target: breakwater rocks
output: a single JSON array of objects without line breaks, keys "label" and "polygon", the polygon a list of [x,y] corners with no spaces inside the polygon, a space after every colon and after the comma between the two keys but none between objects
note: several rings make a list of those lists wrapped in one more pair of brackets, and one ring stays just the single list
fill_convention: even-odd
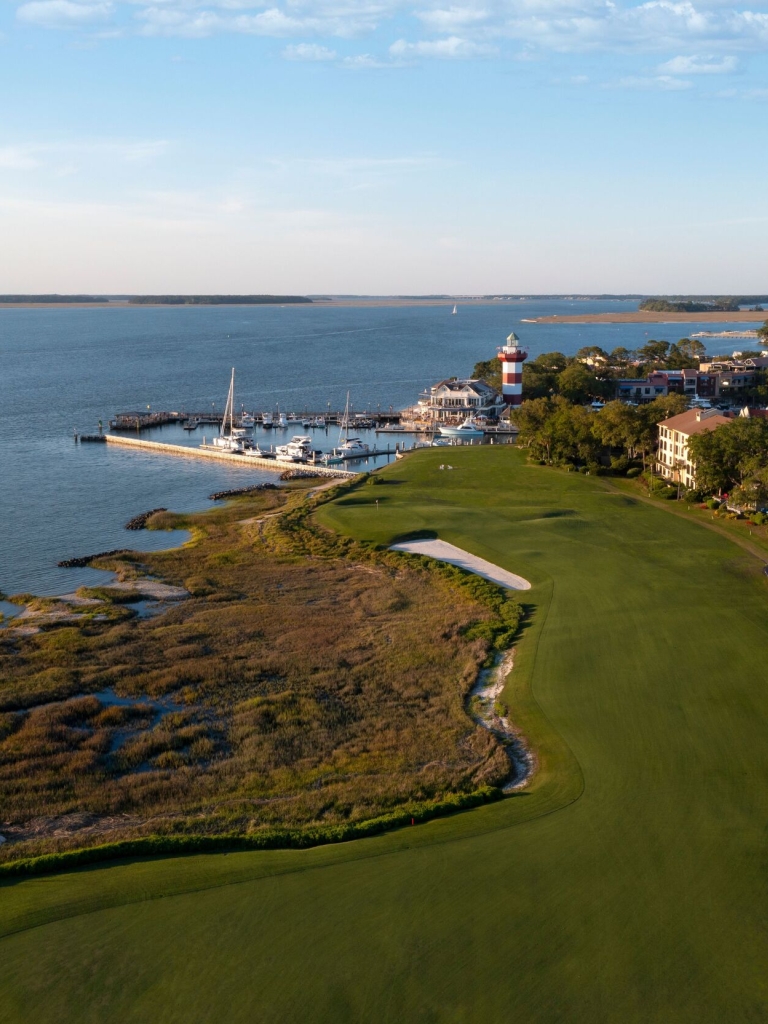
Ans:
[{"label": "breakwater rocks", "polygon": [[116,549],[108,551],[102,552],[87,556],[58,561],[57,567],[76,568],[84,567],[96,559],[121,555],[128,553],[128,549]]},{"label": "breakwater rocks", "polygon": [[277,485],[270,483],[264,483],[244,488],[231,489],[215,492],[209,495],[209,500],[215,501],[222,500],[233,497],[246,495],[268,489],[276,489]]},{"label": "breakwater rocks", "polygon": [[314,479],[318,478],[322,475],[310,469],[290,469],[286,470],[280,474],[280,480],[288,480],[304,478],[305,479]]},{"label": "breakwater rocks", "polygon": [[133,531],[145,528],[147,522],[150,517],[157,513],[168,511],[166,507],[160,507],[148,511],[134,517],[125,524],[125,529]]}]

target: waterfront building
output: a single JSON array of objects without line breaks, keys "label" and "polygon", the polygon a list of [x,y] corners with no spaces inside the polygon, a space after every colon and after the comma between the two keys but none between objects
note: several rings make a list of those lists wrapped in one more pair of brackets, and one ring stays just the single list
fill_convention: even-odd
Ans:
[{"label": "waterfront building", "polygon": [[504,409],[504,401],[495,389],[482,380],[472,379],[450,378],[441,381],[421,394],[416,407],[413,411],[416,419],[439,424],[449,424],[460,423],[467,418],[496,420]]},{"label": "waterfront building", "polygon": [[660,422],[658,426],[657,472],[666,479],[674,483],[679,483],[688,489],[696,487],[695,466],[688,455],[688,440],[691,435],[713,430],[720,426],[731,422],[731,417],[727,417],[712,409],[692,409]]}]

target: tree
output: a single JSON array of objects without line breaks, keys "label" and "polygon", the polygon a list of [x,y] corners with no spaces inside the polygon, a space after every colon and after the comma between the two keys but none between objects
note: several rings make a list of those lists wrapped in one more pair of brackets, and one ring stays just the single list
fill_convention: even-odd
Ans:
[{"label": "tree", "polygon": [[582,404],[599,397],[606,397],[613,392],[613,384],[598,376],[581,362],[574,362],[558,375],[556,383],[557,389],[562,396],[572,402]]},{"label": "tree", "polygon": [[706,356],[706,347],[699,339],[684,338],[679,340],[676,347],[685,356],[700,361]]},{"label": "tree", "polygon": [[500,393],[502,389],[502,370],[501,361],[497,358],[477,362],[474,367],[472,375],[474,379],[479,379],[483,380],[490,386]]},{"label": "tree", "polygon": [[639,407],[628,405],[620,401],[614,401],[605,405],[595,417],[593,430],[598,439],[609,449],[624,449],[631,459],[637,456],[645,425]]},{"label": "tree", "polygon": [[767,420],[735,417],[731,422],[721,425],[714,430],[692,435],[688,441],[689,456],[695,465],[698,486],[707,491],[729,492],[735,487],[742,488],[748,479],[756,478],[768,464],[768,424]]},{"label": "tree", "polygon": [[525,398],[538,398],[556,394],[558,389],[557,384],[558,375],[568,366],[570,360],[561,353],[557,352],[540,354],[536,359],[524,363],[522,374],[523,394]]},{"label": "tree", "polygon": [[581,347],[576,354],[576,359],[580,361],[590,361],[591,365],[598,364],[608,364],[610,361],[610,357],[601,347],[594,345]]},{"label": "tree", "polygon": [[651,339],[642,347],[637,350],[637,356],[645,362],[655,365],[661,365],[665,363],[670,346],[668,342],[664,341],[658,341]]}]

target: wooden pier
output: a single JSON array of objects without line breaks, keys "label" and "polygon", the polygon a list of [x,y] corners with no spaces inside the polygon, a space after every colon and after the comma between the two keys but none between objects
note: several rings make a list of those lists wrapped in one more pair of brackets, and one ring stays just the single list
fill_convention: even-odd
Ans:
[{"label": "wooden pier", "polygon": [[349,479],[359,474],[333,466],[293,463],[215,450],[208,448],[195,447],[143,440],[137,438],[111,434],[104,434],[104,441],[110,444],[164,454],[223,461],[231,465],[244,468],[276,471],[297,470],[305,470],[321,476]]}]

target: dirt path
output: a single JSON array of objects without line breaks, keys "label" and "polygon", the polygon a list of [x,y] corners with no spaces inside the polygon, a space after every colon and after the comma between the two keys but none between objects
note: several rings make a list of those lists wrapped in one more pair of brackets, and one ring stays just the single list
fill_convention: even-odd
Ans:
[{"label": "dirt path", "polygon": [[507,589],[522,590],[529,590],[531,586],[530,582],[521,577],[449,543],[438,539],[424,539],[405,542],[393,545],[391,549],[426,555],[435,559],[447,562],[474,573]]}]

